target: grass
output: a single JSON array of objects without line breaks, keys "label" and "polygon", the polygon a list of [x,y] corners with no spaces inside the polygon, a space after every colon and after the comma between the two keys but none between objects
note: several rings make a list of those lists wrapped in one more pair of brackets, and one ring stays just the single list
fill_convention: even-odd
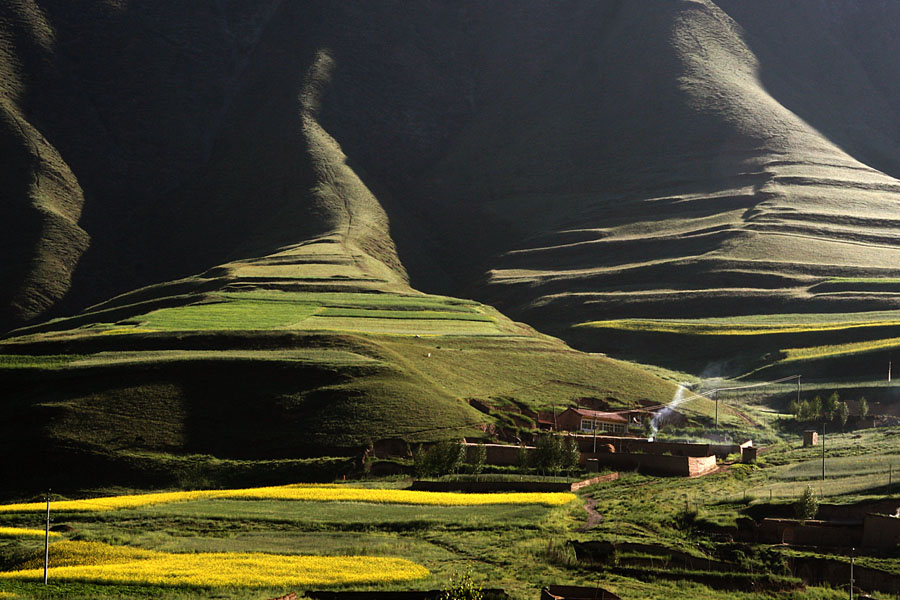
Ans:
[{"label": "grass", "polygon": [[291,303],[244,300],[236,300],[217,303],[208,303],[153,311],[142,318],[139,329],[168,330],[251,329],[271,329],[288,327],[302,321],[315,313],[318,309],[317,305],[298,302]]},{"label": "grass", "polygon": [[[603,331],[613,344],[626,350],[629,356],[643,354],[643,360],[658,361],[667,366],[696,371],[705,368],[718,357],[727,356],[726,360],[718,360],[721,369],[733,375],[744,373],[757,377],[765,377],[773,373],[784,373],[798,362],[813,376],[820,376],[820,372],[840,370],[859,376],[868,371],[856,362],[856,357],[869,353],[889,351],[900,346],[900,313],[896,311],[866,311],[862,312],[754,314],[728,317],[687,319],[625,319],[585,322],[575,325],[572,331]],[[659,348],[675,344],[682,348],[687,359],[660,354]],[[841,364],[822,362],[845,358]]]},{"label": "grass", "polygon": [[785,357],[782,362],[806,361],[817,359],[882,351],[900,347],[900,337],[858,342],[801,348],[790,348],[784,350]]},{"label": "grass", "polygon": [[[186,485],[194,476],[201,485],[229,485],[207,460],[195,469],[169,469],[175,454],[205,455],[237,461],[261,461],[320,454],[353,455],[375,440],[399,437],[414,443],[463,435],[481,435],[480,426],[497,419],[472,409],[464,399],[478,398],[504,411],[560,409],[582,395],[613,399],[618,407],[630,407],[642,400],[661,402],[671,398],[676,387],[670,382],[628,364],[574,350],[557,340],[510,321],[492,308],[466,300],[391,291],[305,292],[255,289],[251,291],[219,291],[200,303],[130,315],[120,321],[84,323],[77,329],[31,333],[8,340],[0,350],[0,377],[13,397],[21,398],[16,419],[36,423],[28,414],[50,411],[56,415],[49,426],[34,435],[47,437],[46,449],[77,443],[81,454],[106,466],[88,470],[97,476],[128,472],[132,485]],[[24,465],[41,458],[25,454],[15,459]],[[112,484],[111,480],[78,483],[82,486]],[[140,472],[154,473],[151,479],[133,477]],[[32,435],[9,429],[10,437]],[[37,382],[55,381],[52,391]],[[68,356],[52,349],[78,350]],[[120,310],[106,306],[98,315]],[[134,334],[120,333],[132,326]]]}]

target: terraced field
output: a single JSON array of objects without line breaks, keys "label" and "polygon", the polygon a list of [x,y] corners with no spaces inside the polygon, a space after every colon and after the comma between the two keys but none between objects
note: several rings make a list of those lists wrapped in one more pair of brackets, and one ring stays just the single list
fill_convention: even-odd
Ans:
[{"label": "terraced field", "polygon": [[[675,394],[675,384],[626,363],[579,352],[478,302],[415,292],[398,273],[355,247],[347,234],[333,234],[261,258],[225,264],[198,276],[131,292],[76,315],[17,331],[0,343],[0,378],[16,402],[5,405],[4,433],[9,441],[37,437],[46,441],[36,453],[23,446],[15,459],[24,465],[49,460],[97,465],[60,472],[56,487],[87,485],[86,472],[100,485],[122,477],[143,485],[184,485],[194,478],[223,482],[241,472],[261,483],[278,482],[290,468],[288,461],[319,456],[358,457],[375,441],[397,438],[412,442],[483,435],[500,421],[469,406],[467,399],[476,397],[500,410],[554,410],[582,395],[609,398],[620,407],[632,407],[639,401],[666,402]],[[335,460],[327,465],[296,464],[316,479],[354,470],[350,460]],[[9,487],[28,487],[29,469],[9,469]],[[37,431],[13,423],[33,423]],[[339,262],[343,270],[328,269]]]},{"label": "terraced field", "polygon": [[[681,362],[682,357],[667,357],[657,350],[654,359],[662,364],[676,365],[696,371],[723,357],[732,359],[727,368],[733,375],[754,372],[754,377],[765,377],[792,372],[805,372],[814,377],[829,369],[832,376],[852,378],[863,380],[883,371],[882,365],[886,366],[888,353],[900,345],[900,311],[867,311],[852,313],[821,313],[753,314],[744,316],[696,319],[620,319],[580,323],[573,328],[573,335],[586,340],[588,335],[580,332],[589,331],[604,335],[606,343],[625,355],[634,356],[646,352],[648,357],[654,354],[653,347],[669,347],[673,344],[690,350],[692,361]],[[871,364],[879,365],[873,372]]]}]

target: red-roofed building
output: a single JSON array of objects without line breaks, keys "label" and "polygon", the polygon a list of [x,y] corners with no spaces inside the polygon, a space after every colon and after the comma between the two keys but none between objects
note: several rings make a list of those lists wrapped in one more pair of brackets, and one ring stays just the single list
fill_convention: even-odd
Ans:
[{"label": "red-roofed building", "polygon": [[585,433],[610,433],[623,434],[627,433],[629,421],[627,417],[621,414],[609,412],[598,411],[580,408],[569,408],[557,417],[558,429],[574,432],[579,431]]}]

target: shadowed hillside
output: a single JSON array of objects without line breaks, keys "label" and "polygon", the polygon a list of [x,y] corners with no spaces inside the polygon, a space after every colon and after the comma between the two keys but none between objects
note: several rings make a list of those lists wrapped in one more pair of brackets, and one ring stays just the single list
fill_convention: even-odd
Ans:
[{"label": "shadowed hillside", "polygon": [[[591,391],[624,403],[671,397],[672,385],[622,363],[575,351],[545,332],[583,348],[695,372],[728,354],[731,373],[790,365],[895,348],[900,282],[897,205],[900,195],[899,7],[890,2],[686,0],[648,4],[625,0],[497,3],[436,1],[359,3],[225,0],[211,3],[18,0],[0,6],[0,131],[4,260],[0,272],[0,329],[11,333],[2,348],[23,420],[36,424],[48,405],[58,426],[41,434],[93,453],[111,440],[79,436],[92,406],[112,402],[106,416],[130,413],[115,403],[150,397],[147,414],[174,414],[163,442],[136,432],[126,450],[227,454],[214,428],[199,432],[194,415],[212,410],[205,402],[232,389],[234,407],[249,396],[262,407],[252,431],[303,423],[302,440],[267,448],[265,434],[240,439],[269,458],[310,454],[332,441],[348,452],[377,437],[439,438],[437,420],[459,430],[495,424],[462,402],[470,397],[513,398],[535,408]],[[224,410],[223,428],[245,418],[237,408]],[[29,391],[49,371],[60,385]],[[452,348],[441,364],[428,360]]]}]

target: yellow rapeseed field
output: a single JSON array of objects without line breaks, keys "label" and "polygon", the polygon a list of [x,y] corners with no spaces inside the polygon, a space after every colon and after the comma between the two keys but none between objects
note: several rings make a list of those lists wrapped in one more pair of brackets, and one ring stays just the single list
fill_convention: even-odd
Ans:
[{"label": "yellow rapeseed field", "polygon": [[[107,583],[213,587],[224,586],[256,587],[261,586],[323,586],[345,584],[362,584],[411,580],[426,577],[430,572],[420,565],[404,559],[383,557],[355,556],[298,556],[255,553],[196,553],[176,554],[133,548],[111,546],[96,542],[63,541],[52,546],[50,576],[52,581],[82,581]],[[25,565],[32,568],[0,573],[0,579],[35,580],[42,578],[43,569],[32,565]]]},{"label": "yellow rapeseed field", "polygon": [[900,337],[849,343],[837,345],[833,345],[799,348],[784,349],[785,357],[782,362],[787,362],[812,359],[847,354],[869,352],[891,348],[895,348],[900,346]]},{"label": "yellow rapeseed field", "polygon": [[883,327],[900,325],[900,320],[882,320],[866,322],[853,321],[818,323],[784,323],[778,324],[695,322],[674,320],[638,319],[620,319],[618,320],[594,321],[576,324],[575,327],[601,328],[622,330],[697,335],[728,336],[760,336],[764,335],[827,332],[876,327]]},{"label": "yellow rapeseed field", "polygon": [[[31,529],[12,527],[0,527],[0,537],[45,537],[45,530],[41,529]],[[59,533],[50,531],[50,537],[60,537]]]},{"label": "yellow rapeseed field", "polygon": [[[331,501],[458,506],[493,504],[541,504],[551,506],[559,506],[573,501],[577,496],[570,493],[466,493],[432,492],[386,489],[368,489],[331,485],[302,485],[295,485],[226,490],[205,490],[157,493],[50,502],[52,511],[105,511],[167,503],[209,499],[237,498],[248,499],[266,499],[327,502]],[[23,503],[17,504],[0,505],[0,513],[25,512],[43,510],[45,503]]]},{"label": "yellow rapeseed field", "polygon": [[157,332],[157,329],[142,328],[134,327],[120,327],[118,328],[112,328],[100,332],[100,335],[118,335],[142,333],[150,333]]}]

